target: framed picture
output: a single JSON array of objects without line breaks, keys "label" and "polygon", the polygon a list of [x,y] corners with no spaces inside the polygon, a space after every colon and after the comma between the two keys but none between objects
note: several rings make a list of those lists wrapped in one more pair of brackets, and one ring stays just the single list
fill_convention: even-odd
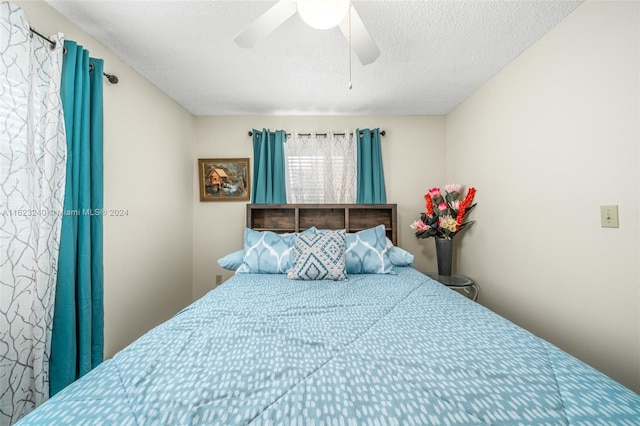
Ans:
[{"label": "framed picture", "polygon": [[228,159],[198,159],[200,195],[200,201],[246,201],[250,199],[250,175],[249,158],[232,158]]}]

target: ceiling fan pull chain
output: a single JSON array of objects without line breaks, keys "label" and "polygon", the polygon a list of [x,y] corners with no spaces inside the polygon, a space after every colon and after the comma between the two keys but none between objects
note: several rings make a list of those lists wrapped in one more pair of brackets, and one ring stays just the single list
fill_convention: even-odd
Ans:
[{"label": "ceiling fan pull chain", "polygon": [[349,82],[348,87],[351,91],[352,87],[352,42],[351,21],[351,4],[349,4],[348,15],[349,38]]}]

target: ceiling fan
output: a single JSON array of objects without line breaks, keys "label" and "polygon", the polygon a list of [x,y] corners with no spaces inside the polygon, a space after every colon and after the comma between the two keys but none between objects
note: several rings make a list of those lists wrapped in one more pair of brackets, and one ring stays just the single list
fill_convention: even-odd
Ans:
[{"label": "ceiling fan", "polygon": [[349,0],[280,0],[268,10],[237,35],[233,39],[239,47],[250,48],[256,45],[260,40],[268,35],[297,12],[305,23],[316,29],[327,29],[338,26],[351,45],[362,64],[366,65],[374,62],[378,57],[380,52],[357,12]]}]

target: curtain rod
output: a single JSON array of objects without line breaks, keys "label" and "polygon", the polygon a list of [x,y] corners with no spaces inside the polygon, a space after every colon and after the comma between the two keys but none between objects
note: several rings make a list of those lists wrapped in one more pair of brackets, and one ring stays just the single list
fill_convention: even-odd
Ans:
[{"label": "curtain rod", "polygon": [[[311,133],[298,133],[299,136],[310,136],[313,134]],[[315,133],[315,135],[319,136],[323,136],[326,137],[328,133]],[[381,136],[385,136],[387,131],[383,130],[380,133]],[[343,136],[346,134],[344,133],[334,133],[334,135]],[[253,135],[252,131],[248,131],[248,136],[253,136]],[[291,134],[287,132],[286,136],[291,136]]]},{"label": "curtain rod", "polygon": [[[49,38],[40,33],[33,28],[30,27],[30,31],[45,40],[49,42],[52,50],[56,47],[56,41],[53,41]],[[103,74],[108,80],[111,84],[117,84],[119,80],[117,76],[112,74],[110,74],[103,72]],[[94,69],[92,64],[90,64],[90,65],[90,70]],[[66,54],[67,50],[63,46],[64,50],[64,54]]]}]

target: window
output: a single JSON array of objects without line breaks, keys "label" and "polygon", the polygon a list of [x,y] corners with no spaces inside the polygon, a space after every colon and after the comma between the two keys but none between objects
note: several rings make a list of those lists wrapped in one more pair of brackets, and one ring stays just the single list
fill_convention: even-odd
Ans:
[{"label": "window", "polygon": [[287,203],[356,203],[357,146],[353,132],[345,131],[344,134],[292,135],[287,138],[284,150],[285,156]]}]

